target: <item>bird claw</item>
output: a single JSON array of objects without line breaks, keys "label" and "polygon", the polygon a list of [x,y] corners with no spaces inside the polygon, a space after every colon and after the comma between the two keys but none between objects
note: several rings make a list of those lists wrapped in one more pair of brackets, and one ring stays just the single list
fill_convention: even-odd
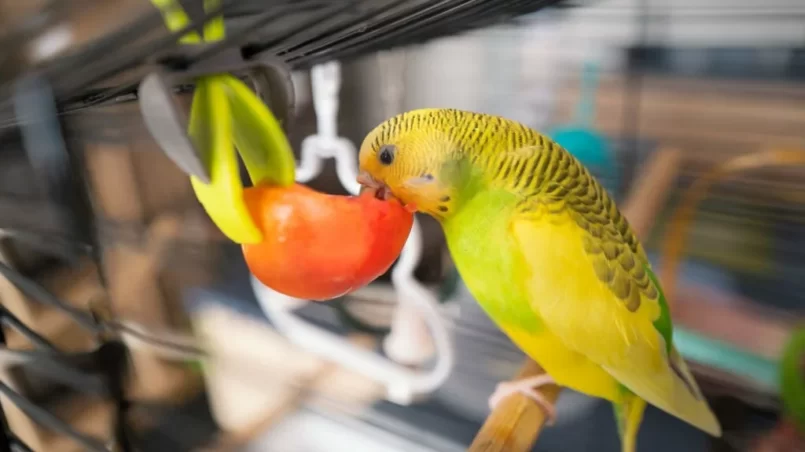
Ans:
[{"label": "bird claw", "polygon": [[544,374],[538,376],[526,378],[521,380],[502,382],[498,384],[495,391],[489,398],[489,406],[491,411],[505,399],[511,395],[519,393],[529,398],[539,405],[543,411],[547,419],[547,425],[551,426],[555,423],[556,415],[554,405],[535,389],[541,386],[556,383],[549,375]]}]

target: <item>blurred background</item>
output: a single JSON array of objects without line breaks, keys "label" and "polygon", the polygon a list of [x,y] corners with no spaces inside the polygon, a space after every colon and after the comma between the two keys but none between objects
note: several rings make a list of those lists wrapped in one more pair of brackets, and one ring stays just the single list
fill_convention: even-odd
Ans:
[{"label": "blurred background", "polygon": [[[113,318],[143,326],[151,340],[125,335],[132,359],[125,391],[135,401],[125,421],[140,450],[359,451],[465,451],[488,414],[487,399],[498,381],[512,378],[524,357],[479,309],[453,268],[438,224],[423,215],[421,257],[413,275],[433,294],[439,324],[453,338],[447,356],[422,325],[426,313],[398,308],[407,302],[387,274],[368,287],[336,301],[272,309],[270,297],[254,287],[238,246],[221,236],[195,199],[188,177],[161,150],[144,125],[136,86],[145,74],[174,58],[201,59],[216,52],[181,54],[153,4],[146,0],[0,1],[0,261],[6,266],[0,284],[7,350],[33,350],[43,345],[21,323],[64,353],[96,351],[100,340],[19,281],[32,281],[72,307],[85,310],[99,303],[113,311]],[[293,85],[291,108],[268,102],[282,122],[298,157],[304,139],[317,134],[317,65],[339,62],[340,84],[336,84],[338,134],[358,146],[369,129],[395,113],[422,107],[450,107],[506,116],[552,136],[588,166],[614,196],[643,241],[662,280],[677,327],[676,339],[725,429],[718,440],[650,407],[639,439],[640,451],[803,451],[802,406],[783,402],[781,359],[805,314],[805,3],[798,0],[405,1],[227,1],[224,9],[229,39],[220,48],[237,48],[246,58],[272,56],[287,64]],[[34,451],[88,450],[59,424],[109,444],[120,400],[67,387],[32,365],[5,365],[0,376],[5,427]],[[609,404],[565,390],[559,400],[557,425],[543,431],[533,451],[618,451],[619,444]],[[446,377],[416,397],[400,396],[412,387],[410,375],[432,375],[440,362],[452,364]],[[333,159],[325,159],[323,170],[309,185],[324,192],[345,193]],[[44,422],[40,411],[21,408],[16,393],[64,422]],[[803,397],[802,356],[790,382]],[[331,354],[320,345],[338,337]],[[190,88],[176,94],[186,102]]]}]

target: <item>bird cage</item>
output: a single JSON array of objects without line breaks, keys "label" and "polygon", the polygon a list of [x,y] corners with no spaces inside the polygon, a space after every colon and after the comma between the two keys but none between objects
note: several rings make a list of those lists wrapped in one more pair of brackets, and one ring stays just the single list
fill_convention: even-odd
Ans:
[{"label": "bird cage", "polygon": [[[379,327],[363,320],[359,297],[337,300],[332,310],[306,309],[304,300],[286,299],[250,278],[239,254],[212,223],[196,198],[187,176],[210,177],[184,131],[196,76],[227,72],[246,82],[269,109],[296,150],[298,181],[353,193],[354,145],[346,136],[369,127],[342,113],[350,107],[338,90],[352,78],[371,78],[384,89],[368,109],[384,118],[421,102],[463,103],[503,114],[510,103],[525,99],[511,114],[532,126],[562,132],[558,125],[574,119],[573,129],[595,129],[594,148],[574,152],[602,163],[599,172],[657,265],[681,327],[675,339],[710,393],[740,399],[763,410],[778,407],[775,358],[792,329],[800,271],[800,181],[803,150],[801,47],[752,67],[742,49],[702,58],[709,50],[679,51],[662,47],[680,36],[646,29],[670,12],[640,10],[614,32],[603,23],[622,9],[578,9],[590,45],[571,55],[547,55],[578,30],[554,27],[538,38],[544,7],[580,5],[556,0],[351,0],[335,2],[299,0],[179,1],[189,21],[178,26],[176,3],[169,0],[6,1],[0,1],[0,96],[0,293],[4,370],[0,378],[0,450],[100,451],[234,449],[241,439],[215,433],[220,426],[242,426],[272,403],[280,413],[295,402],[280,399],[263,380],[255,382],[247,370],[216,373],[212,355],[235,354],[239,344],[217,335],[205,344],[202,335],[235,317],[218,309],[200,321],[186,314],[212,295],[203,287],[231,284],[255,302],[239,309],[271,323],[299,352],[269,348],[265,331],[247,325],[241,332],[266,349],[248,358],[296,368],[307,386],[331,384],[330,393],[353,389],[314,356],[325,355],[366,378],[357,380],[389,403],[374,412],[374,423],[390,430],[406,409],[418,428],[446,422],[474,450],[530,451],[538,435],[551,447],[559,441],[540,426],[546,421],[538,406],[524,397],[510,397],[489,414],[485,399],[497,380],[539,373],[477,307],[431,237],[420,218],[404,257],[385,278],[394,283],[387,322]],[[538,10],[534,27],[521,34],[501,30],[473,50],[490,64],[483,77],[458,64],[436,84],[430,67],[467,47],[447,45],[414,62],[404,51],[445,36],[460,36],[491,25],[510,25]],[[226,38],[195,45],[186,38],[223,16]],[[702,61],[722,61],[714,75],[745,73],[755,80],[708,81]],[[517,92],[519,82],[537,72],[548,78],[541,91]],[[206,386],[203,415],[188,419],[176,406],[195,403]],[[567,427],[604,451],[606,442],[592,426],[581,435],[578,423]],[[741,288],[755,304],[698,287]],[[591,405],[563,395],[567,409],[589,414]],[[445,421],[449,409],[471,413],[472,422]],[[401,90],[428,80],[431,88],[405,98]],[[331,322],[360,334],[331,334],[319,326]],[[740,24],[752,13],[733,8],[724,13]],[[475,89],[483,83],[506,87],[505,96]],[[424,253],[430,253],[431,271],[413,272]],[[439,87],[463,82],[464,90],[449,96]],[[781,6],[774,9],[784,24],[796,15]],[[452,450],[435,437],[423,439],[435,450]],[[577,8],[555,8],[552,17],[573,16]],[[715,316],[731,319],[731,328],[715,329]],[[498,68],[518,63],[523,79]],[[702,14],[683,5],[677,20]],[[630,48],[620,60],[606,44]],[[713,238],[713,223],[734,235]],[[555,401],[560,389],[549,385],[544,396]],[[448,279],[439,298],[431,283]],[[756,80],[788,73],[783,83]],[[435,359],[430,372],[410,369]],[[386,336],[383,344],[364,340],[371,334]],[[729,36],[740,38],[756,19]],[[552,70],[573,72],[572,77],[554,77]],[[159,427],[165,418],[182,427]],[[405,296],[425,303],[405,305]],[[302,112],[305,95],[313,106]],[[718,405],[719,415],[734,407]]]},{"label": "bird cage", "polygon": [[[198,391],[202,379],[185,365],[177,365],[141,351],[150,347],[198,357],[204,353],[184,340],[156,330],[188,330],[188,320],[182,315],[183,288],[208,284],[218,279],[216,263],[222,257],[224,239],[210,224],[193,195],[185,173],[198,168],[159,148],[166,138],[156,127],[177,119],[167,116],[143,118],[143,91],[157,89],[151,110],[162,108],[158,83],[167,79],[148,78],[149,74],[180,74],[189,70],[232,72],[251,83],[288,133],[293,135],[293,89],[288,91],[288,72],[473,29],[535,11],[552,2],[448,1],[430,2],[414,0],[322,2],[230,0],[205,9],[204,2],[181,2],[191,20],[185,28],[169,31],[173,2],[113,1],[0,2],[3,50],[0,171],[0,232],[0,295],[4,325],[4,370],[0,389],[3,409],[0,450],[134,450],[143,446],[143,435],[154,421],[148,400],[185,400]],[[182,38],[220,15],[226,20],[226,39],[199,46],[182,45]],[[193,79],[181,79],[170,87],[179,109],[187,107]],[[148,450],[171,448],[166,440],[149,443]]]}]

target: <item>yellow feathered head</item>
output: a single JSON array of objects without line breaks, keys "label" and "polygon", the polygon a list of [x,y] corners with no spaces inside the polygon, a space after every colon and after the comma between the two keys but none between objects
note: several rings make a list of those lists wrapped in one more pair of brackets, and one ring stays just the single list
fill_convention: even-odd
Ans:
[{"label": "yellow feathered head", "polygon": [[369,133],[362,144],[359,152],[360,184],[377,190],[378,196],[384,197],[393,196],[409,207],[440,218],[449,213],[452,203],[456,186],[446,175],[445,169],[454,161],[459,151],[450,133],[450,124],[446,121],[439,122],[435,117],[443,115],[442,110],[427,109],[413,111],[396,116],[382,123]]}]

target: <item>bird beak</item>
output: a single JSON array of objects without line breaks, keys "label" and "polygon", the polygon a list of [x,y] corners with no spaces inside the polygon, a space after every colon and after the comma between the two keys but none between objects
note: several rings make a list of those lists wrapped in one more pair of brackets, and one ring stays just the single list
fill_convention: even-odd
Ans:
[{"label": "bird beak", "polygon": [[391,198],[392,194],[389,188],[385,184],[380,182],[375,179],[366,171],[361,171],[357,177],[357,182],[362,186],[361,193],[365,190],[372,190],[374,193],[376,198],[383,200],[387,200]]},{"label": "bird beak", "polygon": [[[361,171],[357,177],[357,182],[362,186],[361,193],[365,190],[372,190],[376,198],[382,200],[387,200],[393,198],[393,194],[387,185],[378,181],[365,171]],[[415,204],[411,203],[403,205],[403,207],[412,214],[418,210]]]},{"label": "bird beak", "polygon": [[358,175],[356,179],[358,183],[362,186],[362,190],[369,188],[377,188],[378,183],[369,173],[365,171],[361,171]]}]

